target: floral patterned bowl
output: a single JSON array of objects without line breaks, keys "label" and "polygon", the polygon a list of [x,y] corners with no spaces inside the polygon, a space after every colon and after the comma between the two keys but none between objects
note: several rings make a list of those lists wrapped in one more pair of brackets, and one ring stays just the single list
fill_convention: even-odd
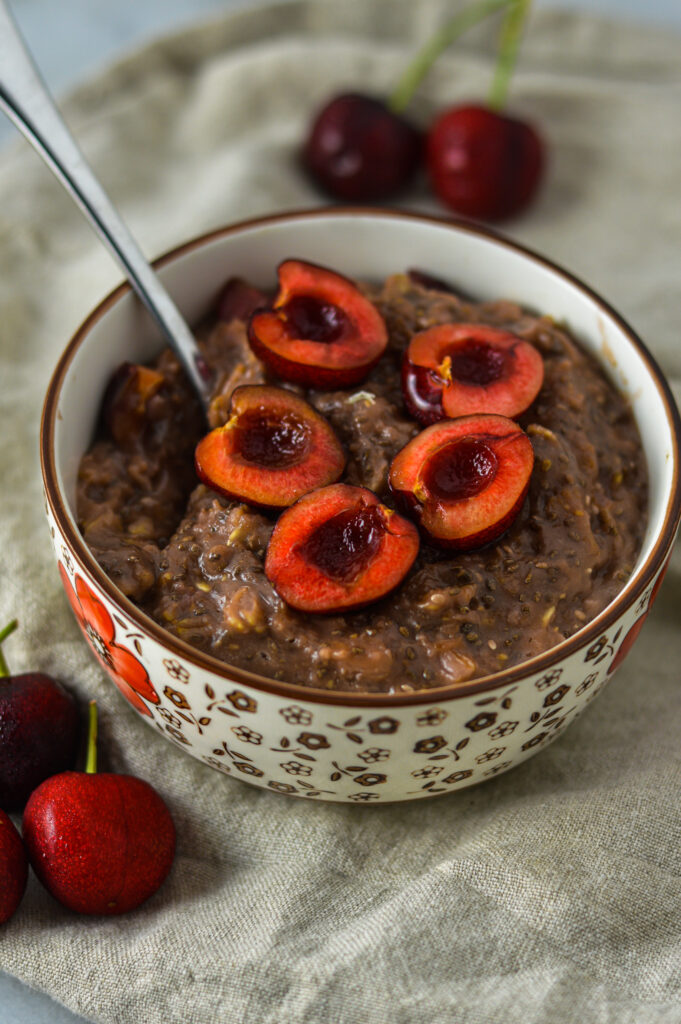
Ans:
[{"label": "floral patterned bowl", "polygon": [[156,354],[161,344],[126,284],[107,297],[79,329],[60,360],[47,393],[42,423],[41,452],[48,518],[64,587],[88,643],[127,701],[161,735],[217,770],[281,793],[333,801],[380,802],[429,797],[483,781],[527,759],[558,736],[602,689],[635,640],[661,581],[681,515],[678,412],[660,370],[635,334],[602,300],[574,278],[538,256],[479,228],[395,212],[333,209],[281,215],[228,227],[183,245],[158,262],[160,274],[190,323],[204,315],[226,277],[237,274],[263,286],[270,283],[276,263],[292,255],[330,266],[357,278],[379,279],[408,265],[455,280],[462,289],[482,298],[509,297],[564,322],[600,362],[617,387],[629,395],[641,434],[649,470],[649,524],[635,571],[616,599],[594,620],[559,646],[517,667],[466,684],[397,695],[334,693],[278,682],[218,662],[170,635],[122,596],[93,559],[77,528],[74,513],[77,466],[93,435],[103,389],[112,371],[123,360],[142,362]]}]

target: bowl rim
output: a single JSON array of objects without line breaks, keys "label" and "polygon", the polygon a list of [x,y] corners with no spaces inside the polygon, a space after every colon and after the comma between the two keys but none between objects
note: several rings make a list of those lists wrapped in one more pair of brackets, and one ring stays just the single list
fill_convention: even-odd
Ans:
[{"label": "bowl rim", "polygon": [[632,327],[597,293],[574,274],[535,251],[512,240],[488,227],[457,219],[388,208],[344,206],[323,206],[275,213],[232,223],[201,234],[165,252],[151,263],[157,269],[209,243],[246,230],[282,222],[333,217],[371,217],[415,221],[470,234],[489,240],[541,265],[577,288],[620,328],[645,363],[665,411],[672,435],[672,480],[663,524],[644,563],[608,606],[580,630],[551,649],[504,670],[460,684],[450,684],[411,692],[389,693],[328,690],[271,679],[227,663],[202,652],[168,632],[122,594],[97,563],[66,511],[66,502],[59,490],[54,448],[58,400],[61,388],[74,356],[96,323],[132,288],[126,280],[107,295],[77,328],[57,362],[46,392],[40,426],[40,462],[47,501],[60,530],[81,570],[90,575],[114,606],[170,652],[200,669],[266,693],[300,702],[355,707],[393,708],[437,703],[489,692],[518,683],[526,677],[550,669],[559,661],[591,643],[610,628],[623,611],[642,595],[671,549],[681,515],[681,418],[670,388],[659,365]]}]

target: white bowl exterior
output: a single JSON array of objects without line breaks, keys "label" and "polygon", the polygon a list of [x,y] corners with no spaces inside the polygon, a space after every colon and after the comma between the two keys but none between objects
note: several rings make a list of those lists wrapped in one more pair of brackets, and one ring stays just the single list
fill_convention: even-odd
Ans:
[{"label": "white bowl exterior", "polygon": [[[480,781],[525,759],[560,733],[604,684],[619,645],[647,608],[652,585],[634,607],[630,605],[595,645],[556,662],[551,670],[506,688],[432,704],[425,692],[422,705],[385,709],[360,706],[328,704],[311,699],[291,701],[236,682],[232,688],[224,678],[168,653],[152,636],[127,622],[160,703],[146,702],[153,723],[169,738],[214,767],[266,787],[330,800],[385,801],[427,796]],[[642,565],[660,531],[673,482],[673,437],[656,386],[642,357],[616,319],[574,283],[535,258],[480,235],[450,225],[389,214],[328,212],[249,225],[185,251],[164,266],[160,274],[188,320],[195,323],[209,308],[223,282],[235,274],[262,286],[274,284],[278,262],[291,256],[328,265],[352,277],[379,280],[406,267],[419,267],[482,299],[507,298],[560,321],[600,361],[615,383],[631,400],[647,458],[650,487],[650,517],[638,565]],[[55,426],[55,463],[59,487],[75,531],[75,482],[79,460],[91,442],[103,390],[112,371],[124,360],[142,362],[154,356],[161,344],[133,296],[126,294],[93,323],[86,342],[75,351],[59,396]],[[71,568],[79,560],[49,512],[58,558]],[[82,564],[76,570],[121,623],[127,614],[114,607]]]},{"label": "white bowl exterior", "polygon": [[[48,517],[57,556],[75,592],[78,577],[84,580],[100,605],[97,616],[88,619],[86,600],[77,614],[87,642],[117,686],[121,684],[103,650],[123,649],[145,668],[156,699],[136,697],[134,706],[146,708],[141,715],[165,737],[200,760],[226,774],[288,795],[339,802],[385,802],[425,798],[482,782],[517,765],[553,741],[577,717],[604,686],[640,629],[654,595],[655,583],[599,638],[543,671],[491,691],[437,701],[425,691],[421,704],[396,707],[337,705],[304,696],[291,699],[244,684],[209,671],[159,644],[107,598],[85,567],[78,563],[48,508]],[[96,635],[102,620],[101,604],[110,613],[113,636]]]}]

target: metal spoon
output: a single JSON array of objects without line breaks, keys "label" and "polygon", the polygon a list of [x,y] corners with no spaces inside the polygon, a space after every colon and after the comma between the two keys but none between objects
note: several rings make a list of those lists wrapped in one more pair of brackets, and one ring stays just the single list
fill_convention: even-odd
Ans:
[{"label": "metal spoon", "polygon": [[4,0],[0,0],[0,107],[23,133],[78,204],[94,228],[121,265],[132,286],[168,340],[206,408],[210,390],[210,375],[191,331],[89,167],[59,113],[36,66],[26,48],[11,14]]}]

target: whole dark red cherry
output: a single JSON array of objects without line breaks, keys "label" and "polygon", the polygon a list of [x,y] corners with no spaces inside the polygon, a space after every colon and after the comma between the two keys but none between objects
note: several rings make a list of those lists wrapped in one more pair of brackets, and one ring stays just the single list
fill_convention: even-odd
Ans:
[{"label": "whole dark red cherry", "polygon": [[[0,647],[0,806],[9,813],[23,808],[31,792],[47,777],[71,767],[76,759],[79,734],[79,714],[75,699],[59,682],[44,673],[32,672],[11,676]],[[14,620],[0,632],[0,644],[17,626]]]},{"label": "whole dark red cherry", "polygon": [[393,112],[386,103],[377,98],[358,93],[345,93],[332,98],[316,114],[302,152],[303,165],[318,185],[333,197],[347,201],[385,200],[407,187],[418,169],[423,151],[423,134],[404,117]]},{"label": "whole dark red cherry", "polygon": [[443,203],[457,213],[486,220],[501,220],[518,212],[530,202],[538,187],[544,167],[544,145],[536,130],[528,123],[479,105],[465,105],[448,109],[439,116],[430,128],[427,139],[427,162],[432,188]]},{"label": "whole dark red cherry", "polygon": [[28,862],[26,852],[20,836],[9,817],[4,811],[0,810],[0,924],[5,923],[13,915],[23,896],[26,887],[28,871]]}]

